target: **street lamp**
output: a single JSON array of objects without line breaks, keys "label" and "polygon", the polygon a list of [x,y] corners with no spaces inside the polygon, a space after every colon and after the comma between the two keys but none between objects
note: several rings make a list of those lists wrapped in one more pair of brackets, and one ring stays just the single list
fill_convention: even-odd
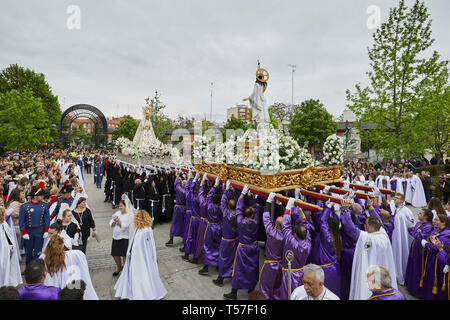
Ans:
[{"label": "street lamp", "polygon": [[293,99],[294,95],[294,74],[296,67],[296,65],[290,64],[288,65],[291,67],[292,71],[292,90],[291,105],[292,109],[294,104],[293,102],[294,98]]}]

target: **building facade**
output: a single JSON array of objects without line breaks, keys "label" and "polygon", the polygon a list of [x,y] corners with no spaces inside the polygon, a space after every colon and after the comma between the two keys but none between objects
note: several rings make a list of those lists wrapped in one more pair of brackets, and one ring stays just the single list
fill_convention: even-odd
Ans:
[{"label": "building facade", "polygon": [[231,118],[233,116],[238,119],[244,120],[246,121],[250,120],[250,116],[249,107],[245,105],[236,105],[236,107],[228,108],[227,111],[227,120]]}]

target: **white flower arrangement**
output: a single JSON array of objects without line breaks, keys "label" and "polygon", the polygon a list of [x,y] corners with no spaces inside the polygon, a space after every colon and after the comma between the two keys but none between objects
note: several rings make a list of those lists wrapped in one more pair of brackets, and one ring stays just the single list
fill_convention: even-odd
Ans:
[{"label": "white flower arrangement", "polygon": [[342,140],[335,134],[328,136],[323,146],[323,157],[322,161],[324,165],[337,165],[343,163],[343,159],[344,149]]},{"label": "white flower arrangement", "polygon": [[152,142],[145,144],[141,147],[135,147],[132,141],[124,137],[119,137],[115,143],[115,147],[123,154],[127,156],[131,156],[135,159],[142,158],[140,157],[146,156],[160,158],[170,155],[171,149],[165,145],[158,140],[153,140]]},{"label": "white flower arrangement", "polygon": [[[271,127],[265,130],[258,131],[258,137],[259,145],[255,148],[255,152],[251,154],[243,162],[244,166],[260,171],[277,172],[281,169],[280,165],[279,144],[279,135],[275,129]],[[255,138],[255,136],[250,138]]]}]

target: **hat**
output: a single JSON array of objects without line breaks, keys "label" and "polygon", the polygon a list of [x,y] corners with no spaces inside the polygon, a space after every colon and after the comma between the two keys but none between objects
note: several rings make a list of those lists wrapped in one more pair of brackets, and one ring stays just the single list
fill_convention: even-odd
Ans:
[{"label": "hat", "polygon": [[30,196],[33,198],[34,197],[41,196],[45,196],[46,194],[45,190],[36,186],[34,188],[33,186],[30,192]]},{"label": "hat", "polygon": [[60,193],[64,194],[66,193],[70,193],[74,190],[72,186],[73,185],[67,184],[69,185],[65,185],[62,189],[61,187]]}]

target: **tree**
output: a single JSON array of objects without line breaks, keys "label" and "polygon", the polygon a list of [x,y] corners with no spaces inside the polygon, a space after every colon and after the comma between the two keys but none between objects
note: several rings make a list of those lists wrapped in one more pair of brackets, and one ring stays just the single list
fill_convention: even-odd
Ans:
[{"label": "tree", "polygon": [[435,50],[429,57],[425,57],[425,51],[435,42],[431,37],[431,21],[424,4],[417,0],[409,11],[403,0],[400,0],[398,7],[390,9],[388,21],[382,24],[373,35],[374,44],[368,51],[371,70],[367,72],[370,82],[369,86],[364,88],[358,83],[354,94],[347,90],[348,107],[353,111],[361,122],[373,123],[377,125],[371,132],[374,143],[373,148],[389,158],[395,157],[398,161],[402,154],[420,154],[424,152],[424,143],[415,143],[417,137],[423,135],[416,129],[417,121],[417,100],[421,100],[426,92],[433,89],[437,84],[429,79],[436,79],[438,74],[448,78],[447,61],[439,61],[439,55]]},{"label": "tree", "polygon": [[289,125],[289,130],[292,137],[296,139],[298,143],[302,146],[307,142],[310,149],[318,144],[323,144],[327,137],[335,133],[337,129],[337,125],[332,121],[332,116],[325,108],[319,100],[309,99],[301,103],[293,117]]},{"label": "tree", "polygon": [[47,118],[40,99],[33,96],[33,91],[27,88],[22,91],[13,89],[5,93],[0,95],[0,144],[7,150],[18,150],[18,151],[35,149],[39,145],[49,142],[50,136],[49,122]]},{"label": "tree", "polygon": [[172,121],[168,116],[164,114],[163,110],[166,106],[159,101],[160,95],[156,90],[154,97],[150,99],[150,97],[146,98],[146,106],[152,108],[152,114],[151,118],[154,132],[157,138],[162,142],[167,142],[168,137],[165,133],[166,130],[172,129]]},{"label": "tree", "polygon": [[51,88],[45,79],[45,76],[41,73],[36,73],[35,71],[21,67],[16,64],[13,64],[2,70],[0,74],[0,95],[14,89],[21,91],[29,87],[32,91],[33,97],[41,99],[41,103],[46,116],[51,133],[50,135],[53,140],[58,137],[58,130],[50,125],[59,125],[60,118],[62,113],[60,107],[57,96],[53,95]]},{"label": "tree", "polygon": [[195,119],[193,116],[192,118],[184,117],[180,115],[178,115],[177,119],[173,120],[172,121],[173,129],[189,129],[194,128]]},{"label": "tree", "polygon": [[268,108],[270,109],[268,110],[272,110],[273,115],[275,119],[281,122],[288,121],[290,121],[293,116],[294,112],[295,114],[295,109],[299,107],[298,106],[294,106],[285,104],[285,103],[276,102]]},{"label": "tree", "polygon": [[132,141],[139,125],[139,122],[133,118],[129,115],[127,115],[126,118],[120,121],[117,127],[117,130],[112,133],[113,140],[115,140],[120,137],[124,137],[127,138]]},{"label": "tree", "polygon": [[236,130],[241,129],[245,132],[248,128],[249,130],[249,124],[247,121],[237,118],[233,115],[229,118],[224,126],[225,129],[231,129]]}]

